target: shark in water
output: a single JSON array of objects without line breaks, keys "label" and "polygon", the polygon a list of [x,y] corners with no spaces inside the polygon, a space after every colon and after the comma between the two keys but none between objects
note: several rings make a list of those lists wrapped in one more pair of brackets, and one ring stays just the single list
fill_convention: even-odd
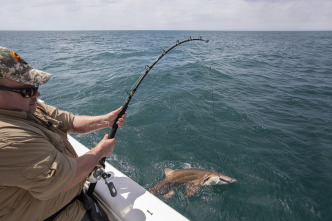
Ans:
[{"label": "shark in water", "polygon": [[167,176],[154,187],[147,190],[151,192],[151,193],[157,196],[162,195],[167,198],[171,198],[174,194],[174,189],[184,186],[186,187],[186,192],[185,196],[189,197],[195,194],[201,186],[227,184],[237,182],[237,180],[233,178],[227,176],[223,174],[208,170],[203,169],[193,168],[174,170],[165,168],[165,175]]}]

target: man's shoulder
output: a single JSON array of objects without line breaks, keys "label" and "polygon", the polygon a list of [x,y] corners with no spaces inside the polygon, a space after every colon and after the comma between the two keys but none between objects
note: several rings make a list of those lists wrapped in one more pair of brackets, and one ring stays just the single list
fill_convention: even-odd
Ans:
[{"label": "man's shoulder", "polygon": [[37,111],[41,113],[49,116],[53,116],[55,112],[59,111],[58,108],[54,107],[55,106],[49,105],[47,104],[42,101],[38,100],[37,105]]},{"label": "man's shoulder", "polygon": [[32,123],[27,120],[22,119],[20,118],[10,117],[6,116],[8,117],[2,118],[0,116],[0,138],[1,140],[6,139],[17,138],[19,137],[23,139],[26,138],[37,137],[41,137],[43,136],[43,132],[38,128],[30,124]]}]

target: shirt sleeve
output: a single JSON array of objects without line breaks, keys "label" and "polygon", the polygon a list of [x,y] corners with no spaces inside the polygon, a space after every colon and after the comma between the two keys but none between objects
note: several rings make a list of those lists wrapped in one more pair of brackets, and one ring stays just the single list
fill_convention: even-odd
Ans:
[{"label": "shirt sleeve", "polygon": [[44,200],[53,197],[61,192],[69,183],[75,175],[77,167],[76,160],[65,155],[60,152],[46,139],[40,135],[35,134],[31,131],[7,128],[6,131],[1,130],[0,133],[5,134],[6,139],[0,139],[0,185],[5,186],[16,186],[26,190],[37,199]]},{"label": "shirt sleeve", "polygon": [[46,112],[50,117],[55,119],[60,122],[61,122],[61,124],[60,126],[62,131],[67,132],[72,126],[75,115],[71,114],[71,113],[66,111],[60,110],[57,108],[43,103],[39,103]]}]

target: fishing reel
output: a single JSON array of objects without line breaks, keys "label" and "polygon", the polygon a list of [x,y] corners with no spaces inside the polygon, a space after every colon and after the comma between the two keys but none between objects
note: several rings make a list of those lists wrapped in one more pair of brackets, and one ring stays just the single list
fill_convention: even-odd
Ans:
[{"label": "fishing reel", "polygon": [[[101,167],[97,166],[93,172],[90,175],[88,179],[88,180],[90,183],[89,189],[88,190],[88,195],[92,195],[96,184],[99,180],[104,179],[105,183],[107,186],[110,192],[112,197],[114,197],[117,195],[117,191],[114,184],[109,180],[112,179],[114,177],[114,173],[112,172],[105,172],[105,170]],[[92,185],[94,187],[92,188],[90,188]]]}]

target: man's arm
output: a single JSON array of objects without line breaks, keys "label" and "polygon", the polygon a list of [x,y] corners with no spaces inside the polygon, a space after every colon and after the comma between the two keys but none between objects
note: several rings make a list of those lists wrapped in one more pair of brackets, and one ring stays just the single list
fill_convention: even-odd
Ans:
[{"label": "man's arm", "polygon": [[[81,133],[79,134],[89,133],[96,130],[102,129],[108,127],[112,127],[112,126],[118,115],[121,112],[122,108],[121,106],[120,108],[105,115],[95,116],[75,116],[72,127],[71,128],[68,132],[69,133]],[[126,118],[126,114],[125,114],[118,120],[117,124],[121,127],[122,127],[124,122]]]},{"label": "man's arm", "polygon": [[108,132],[104,137],[98,144],[97,146],[78,158],[76,158],[77,168],[76,173],[74,177],[67,186],[61,192],[65,192],[69,190],[76,185],[84,180],[95,167],[98,163],[103,157],[106,157],[112,153],[114,149],[116,143],[116,139],[115,138],[111,139],[108,139]]}]

